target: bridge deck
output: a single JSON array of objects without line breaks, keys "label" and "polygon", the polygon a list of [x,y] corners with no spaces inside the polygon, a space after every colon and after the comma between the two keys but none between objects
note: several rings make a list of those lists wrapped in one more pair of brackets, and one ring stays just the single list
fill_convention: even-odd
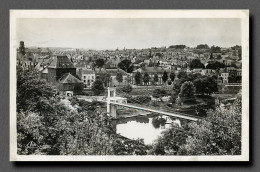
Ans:
[{"label": "bridge deck", "polygon": [[[147,111],[161,114],[169,116],[177,117],[190,120],[195,121],[196,121],[200,118],[199,117],[195,117],[184,114],[176,113],[172,113],[158,110],[149,108],[140,107],[133,105],[127,104],[123,104],[119,103],[111,102],[111,104],[116,105],[132,108],[136,109],[143,110]],[[106,102],[105,100],[104,102]]]}]

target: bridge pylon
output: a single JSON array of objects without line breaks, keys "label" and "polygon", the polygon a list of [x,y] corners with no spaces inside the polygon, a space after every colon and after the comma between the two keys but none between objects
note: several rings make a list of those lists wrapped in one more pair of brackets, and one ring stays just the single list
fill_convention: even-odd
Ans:
[{"label": "bridge pylon", "polygon": [[108,91],[107,102],[107,114],[111,115],[111,107],[112,109],[111,104],[111,94],[114,100],[116,96],[116,90],[117,89],[108,87]]}]

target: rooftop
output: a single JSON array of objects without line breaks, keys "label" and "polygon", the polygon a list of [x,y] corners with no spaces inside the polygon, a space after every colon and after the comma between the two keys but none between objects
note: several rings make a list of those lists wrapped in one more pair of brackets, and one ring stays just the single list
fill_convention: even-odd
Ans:
[{"label": "rooftop", "polygon": [[82,83],[80,80],[71,74],[69,73],[67,73],[63,75],[58,81],[58,82],[62,84],[71,83]]},{"label": "rooftop", "polygon": [[73,64],[69,59],[67,56],[61,55],[56,55],[58,56],[54,56],[53,59],[48,67],[49,68],[75,68]]}]

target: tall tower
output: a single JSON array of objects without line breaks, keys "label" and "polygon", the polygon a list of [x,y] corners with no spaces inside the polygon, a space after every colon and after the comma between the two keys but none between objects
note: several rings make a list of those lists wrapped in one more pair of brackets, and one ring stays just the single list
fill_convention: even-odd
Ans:
[{"label": "tall tower", "polygon": [[24,41],[20,41],[20,43],[19,52],[24,55],[25,55],[25,52]]}]

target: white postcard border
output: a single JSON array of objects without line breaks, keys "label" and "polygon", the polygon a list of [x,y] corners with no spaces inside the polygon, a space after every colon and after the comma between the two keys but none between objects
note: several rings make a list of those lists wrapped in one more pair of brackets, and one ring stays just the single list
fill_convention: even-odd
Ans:
[{"label": "white postcard border", "polygon": [[[10,10],[10,92],[10,161],[249,161],[249,10]],[[58,155],[54,156],[50,155],[18,155],[17,152],[16,103],[16,18],[241,18],[242,46],[242,155],[228,156],[86,156],[78,156],[74,155],[62,156]]]}]

